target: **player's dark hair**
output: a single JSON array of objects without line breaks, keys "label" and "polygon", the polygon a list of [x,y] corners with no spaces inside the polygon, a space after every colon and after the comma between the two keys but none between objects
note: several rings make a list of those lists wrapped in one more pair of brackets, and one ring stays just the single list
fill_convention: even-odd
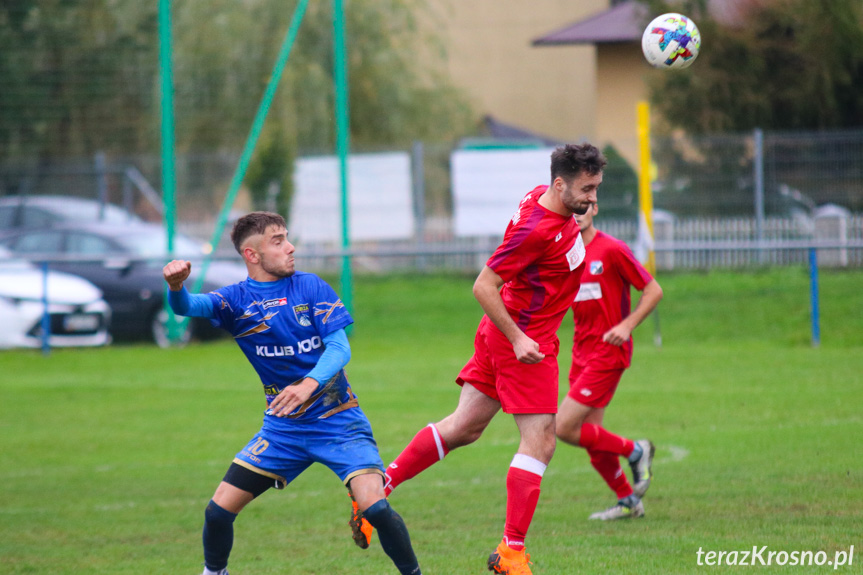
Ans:
[{"label": "player's dark hair", "polygon": [[593,176],[602,172],[607,163],[606,159],[599,149],[588,143],[579,145],[569,144],[557,148],[551,155],[551,182],[560,177],[567,182],[571,182],[582,173]]},{"label": "player's dark hair", "polygon": [[282,228],[286,228],[286,223],[284,218],[277,213],[261,211],[248,213],[236,221],[231,232],[231,239],[234,246],[238,253],[242,254],[242,244],[251,236],[265,233],[268,228],[272,226],[277,226]]}]

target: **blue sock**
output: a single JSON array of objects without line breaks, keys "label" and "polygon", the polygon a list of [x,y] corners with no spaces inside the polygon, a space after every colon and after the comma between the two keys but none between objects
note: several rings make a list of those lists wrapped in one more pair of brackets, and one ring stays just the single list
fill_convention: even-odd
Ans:
[{"label": "blue sock", "polygon": [[218,571],[227,567],[228,560],[233,544],[233,523],[237,515],[222,508],[211,500],[205,511],[205,521],[203,531],[203,541],[205,565],[210,571]]},{"label": "blue sock", "polygon": [[363,511],[363,515],[378,532],[378,536],[382,547],[402,575],[421,575],[419,564],[412,548],[409,534],[406,526],[400,515],[393,510],[386,499],[382,499]]},{"label": "blue sock", "polygon": [[634,443],[634,448],[632,452],[628,457],[628,461],[632,463],[636,461],[641,457],[643,453],[643,449],[638,443]]}]

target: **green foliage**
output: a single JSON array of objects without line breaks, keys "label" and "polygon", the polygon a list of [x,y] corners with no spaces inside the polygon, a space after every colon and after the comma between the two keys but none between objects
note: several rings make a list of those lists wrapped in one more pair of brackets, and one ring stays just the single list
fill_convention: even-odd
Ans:
[{"label": "green foliage", "polygon": [[265,137],[258,143],[258,150],[250,164],[245,180],[251,194],[255,210],[275,211],[288,219],[293,189],[293,170],[296,153],[289,144],[284,133],[280,131],[265,132]]},{"label": "green foliage", "polygon": [[[595,473],[584,451],[560,444],[546,473],[528,540],[535,575],[594,573],[689,574],[706,569],[695,564],[697,550],[740,550],[766,545],[773,551],[847,551],[854,544],[858,564],[863,474],[856,463],[863,398],[863,322],[859,272],[822,273],[824,346],[813,350],[806,344],[806,273],[798,268],[742,274],[728,272],[659,276],[666,295],[660,306],[665,343],[661,350],[650,346],[651,319],[636,332],[636,355],[604,417],[607,429],[631,437],[650,436],[658,446],[654,483],[645,499],[646,519],[605,525],[587,521],[586,516],[613,503],[613,495]],[[263,406],[260,382],[233,342],[221,342],[168,350],[138,346],[53,351],[46,359],[37,350],[0,352],[0,473],[5,495],[0,513],[0,571],[7,574],[200,573],[203,509],[236,451],[258,430]],[[480,313],[467,276],[357,277],[356,309],[349,378],[373,426],[383,460],[388,464],[420,428],[452,411],[459,395],[453,377],[468,358]],[[511,416],[499,414],[476,443],[458,450],[394,492],[389,502],[405,518],[424,573],[483,573],[485,558],[501,537],[506,502],[505,473],[519,442]],[[376,575],[395,572],[375,536],[370,550],[360,551],[351,542],[347,522],[350,506],[341,483],[328,469],[314,464],[284,491],[267,493],[248,506],[236,523],[231,571],[267,575],[285,573]],[[560,333],[563,393],[571,330],[568,319]],[[817,574],[826,568],[804,567],[791,571]],[[786,573],[790,567],[766,567],[766,573]]]},{"label": "green foliage", "polygon": [[0,4],[0,156],[6,160],[19,157],[72,156],[122,146],[125,151],[147,140],[149,127],[140,114],[152,107],[155,80],[148,60],[153,54],[157,29],[154,10],[141,12],[137,3],[124,3],[125,9],[100,1],[72,2],[61,0],[14,0]]},{"label": "green foliage", "polygon": [[[63,157],[89,155],[98,150],[124,155],[159,152],[158,2],[115,2],[92,0],[84,2],[18,0],[0,3],[0,70],[3,80],[0,92],[0,157]],[[172,2],[177,152],[183,153],[234,151],[241,149],[286,33],[296,4],[295,0]],[[469,130],[471,114],[465,97],[456,91],[435,63],[415,60],[416,46],[438,41],[416,26],[417,13],[428,8],[418,0],[368,0],[346,3],[352,136],[356,148],[401,145],[417,139],[447,140]],[[332,151],[334,144],[332,60],[332,2],[310,2],[267,122],[273,144],[297,150]]]},{"label": "green foliage", "polygon": [[686,70],[654,74],[651,83],[651,102],[671,127],[697,133],[748,131],[757,127],[767,130],[814,130],[863,126],[863,4],[858,0],[774,0],[740,3],[742,10],[733,22],[718,22],[711,18],[701,1],[677,3],[662,1],[650,1],[651,11],[680,11],[689,15],[696,21],[702,34],[702,48],[696,64]]},{"label": "green foliage", "polygon": [[603,217],[623,219],[637,217],[638,211],[638,177],[635,171],[613,145],[608,145],[602,151],[608,162],[604,171],[605,175],[600,193],[600,209]]}]

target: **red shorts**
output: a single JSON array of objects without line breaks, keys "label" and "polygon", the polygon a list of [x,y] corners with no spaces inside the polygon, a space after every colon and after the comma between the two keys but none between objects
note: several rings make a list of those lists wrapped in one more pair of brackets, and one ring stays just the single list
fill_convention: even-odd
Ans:
[{"label": "red shorts", "polygon": [[527,413],[557,413],[558,395],[558,369],[557,356],[559,349],[559,342],[555,336],[553,341],[540,345],[540,351],[546,356],[540,363],[528,364],[518,361],[513,350],[512,345],[487,317],[483,317],[475,337],[475,353],[459,374],[456,381],[459,385],[469,383],[486,395],[500,402],[503,411],[508,414]]},{"label": "red shorts", "polygon": [[568,397],[581,404],[596,408],[604,408],[611,402],[625,368],[605,368],[591,364],[584,366],[573,364],[571,368],[569,377],[570,387]]}]

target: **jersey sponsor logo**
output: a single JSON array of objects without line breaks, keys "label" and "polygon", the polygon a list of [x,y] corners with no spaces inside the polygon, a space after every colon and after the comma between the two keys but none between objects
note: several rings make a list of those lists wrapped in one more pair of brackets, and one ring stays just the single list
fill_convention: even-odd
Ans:
[{"label": "jersey sponsor logo", "polygon": [[293,307],[295,317],[300,325],[306,327],[311,326],[310,311],[310,307],[308,303],[303,303]]},{"label": "jersey sponsor logo", "polygon": [[589,268],[591,275],[599,275],[603,273],[603,262],[599,260],[595,261],[591,261]]},{"label": "jersey sponsor logo", "polygon": [[574,301],[577,302],[602,299],[602,292],[601,285],[596,282],[589,282],[587,283],[582,283],[575,297]]},{"label": "jersey sponsor logo", "polygon": [[280,357],[293,356],[297,353],[308,353],[323,346],[322,340],[318,335],[313,337],[297,342],[295,346],[282,346],[256,345],[256,355],[260,357]]},{"label": "jersey sponsor logo", "polygon": [[274,346],[258,345],[256,348],[256,355],[263,357],[278,357],[291,356],[295,355],[294,346]]},{"label": "jersey sponsor logo", "polygon": [[574,271],[584,261],[586,253],[585,247],[580,231],[573,246],[566,255],[569,265],[570,271]]},{"label": "jersey sponsor logo", "polygon": [[262,304],[263,309],[268,309],[272,307],[283,306],[287,305],[287,300],[284,296],[283,298],[273,299],[264,301]]}]

